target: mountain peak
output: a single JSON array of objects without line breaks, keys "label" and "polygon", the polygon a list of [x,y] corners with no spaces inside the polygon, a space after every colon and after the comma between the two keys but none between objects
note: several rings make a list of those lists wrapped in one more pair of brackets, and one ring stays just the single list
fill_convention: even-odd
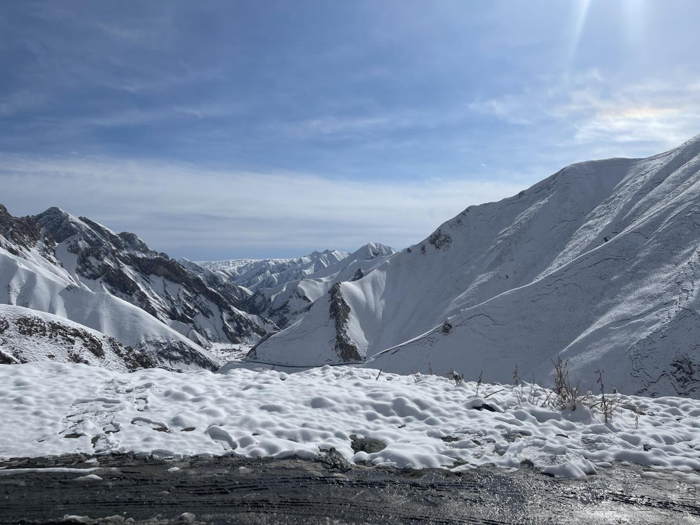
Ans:
[{"label": "mountain peak", "polygon": [[46,211],[34,216],[35,220],[50,231],[54,239],[59,243],[72,236],[80,232],[80,228],[77,226],[81,223],[79,219],[58,207],[49,207]]}]

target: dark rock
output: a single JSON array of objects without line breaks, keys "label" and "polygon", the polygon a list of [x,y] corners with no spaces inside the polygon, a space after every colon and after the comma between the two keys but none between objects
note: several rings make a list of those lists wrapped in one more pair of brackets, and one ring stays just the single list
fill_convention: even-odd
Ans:
[{"label": "dark rock", "polygon": [[357,281],[363,278],[365,274],[361,268],[358,268],[355,273],[351,281]]},{"label": "dark rock", "polygon": [[352,465],[334,448],[329,448],[331,449],[321,451],[319,459],[324,465],[324,466],[330,470],[336,470],[342,472],[347,472],[352,469]]},{"label": "dark rock", "polygon": [[377,439],[371,438],[360,438],[355,435],[351,435],[351,447],[355,453],[360,452],[365,452],[369,454],[380,452],[386,448],[386,444],[381,441]]},{"label": "dark rock", "polygon": [[472,408],[479,411],[485,410],[491,412],[497,412],[497,410],[492,406],[486,403],[482,403],[481,405],[477,406],[473,406]]},{"label": "dark rock", "polygon": [[535,466],[533,462],[529,459],[526,459],[520,462],[520,468],[526,468],[533,469]]},{"label": "dark rock", "polygon": [[332,287],[329,293],[331,297],[329,310],[330,318],[335,322],[336,336],[335,351],[343,362],[358,361],[362,361],[362,357],[357,348],[350,338],[347,333],[347,328],[349,317],[351,310],[349,306],[342,297],[341,287],[340,283],[336,283]]},{"label": "dark rock", "polygon": [[438,250],[443,249],[448,249],[452,241],[451,235],[444,233],[439,229],[428,237],[428,242],[431,244]]},{"label": "dark rock", "polygon": [[54,252],[56,244],[53,238],[50,234],[45,234],[40,224],[32,217],[24,217],[16,218],[12,216],[4,206],[0,204],[0,234],[16,246],[3,246],[15,256],[19,256],[19,253],[15,247],[26,249],[33,248],[38,242],[43,240],[44,244],[44,255],[48,260],[53,260]]}]

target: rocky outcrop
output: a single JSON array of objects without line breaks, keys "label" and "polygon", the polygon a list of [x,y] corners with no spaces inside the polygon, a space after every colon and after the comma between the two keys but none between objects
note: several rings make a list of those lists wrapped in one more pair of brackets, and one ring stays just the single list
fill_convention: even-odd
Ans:
[{"label": "rocky outcrop", "polygon": [[[149,351],[122,345],[113,338],[52,315],[38,312],[16,306],[0,305],[0,364],[17,364],[35,361],[71,362],[103,367],[114,370],[131,371],[159,366],[159,359]],[[166,360],[178,349],[170,345],[164,352]],[[203,368],[213,368],[213,363],[201,363]]]},{"label": "rocky outcrop", "polygon": [[55,257],[54,259],[56,243],[50,234],[46,232],[38,222],[32,217],[13,217],[4,206],[0,203],[0,246],[15,256],[20,256],[20,250],[29,250],[36,247],[40,247],[43,256],[55,263]]},{"label": "rocky outcrop", "polygon": [[441,229],[439,229],[428,237],[428,242],[432,245],[439,250],[447,250],[452,242],[452,239],[449,234],[444,233]]},{"label": "rocky outcrop", "polygon": [[330,290],[330,305],[329,314],[335,325],[336,338],[334,350],[343,362],[351,362],[362,361],[362,357],[359,352],[357,347],[348,334],[348,323],[350,316],[351,310],[348,304],[343,298],[340,283],[336,283]]}]

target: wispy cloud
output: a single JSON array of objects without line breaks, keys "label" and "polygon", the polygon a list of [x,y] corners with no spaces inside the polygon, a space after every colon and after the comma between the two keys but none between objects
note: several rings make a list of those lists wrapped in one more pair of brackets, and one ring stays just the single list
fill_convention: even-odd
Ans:
[{"label": "wispy cloud", "polygon": [[683,88],[679,90],[679,79],[643,81],[621,85],[612,79],[605,79],[597,69],[573,76],[563,76],[558,78],[544,77],[537,82],[523,87],[521,92],[507,95],[500,99],[474,102],[469,106],[471,110],[513,124],[532,124],[543,129],[548,125],[556,125],[560,131],[557,143],[560,148],[573,147],[590,147],[591,156],[617,155],[622,144],[626,144],[628,155],[637,152],[651,154],[677,145],[700,132],[700,84],[694,79],[684,81]]},{"label": "wispy cloud", "polygon": [[313,174],[281,172],[270,173],[218,171],[188,165],[119,160],[108,158],[60,158],[40,159],[3,155],[0,159],[0,181],[5,189],[3,199],[10,211],[19,214],[37,213],[55,204],[75,214],[86,215],[115,229],[135,231],[158,249],[194,258],[255,255],[262,249],[273,255],[298,255],[300,250],[329,248],[354,249],[372,239],[401,248],[419,241],[441,224],[471,204],[502,199],[524,188],[516,182],[481,179],[449,180],[432,179],[414,182],[358,182],[330,179]]}]

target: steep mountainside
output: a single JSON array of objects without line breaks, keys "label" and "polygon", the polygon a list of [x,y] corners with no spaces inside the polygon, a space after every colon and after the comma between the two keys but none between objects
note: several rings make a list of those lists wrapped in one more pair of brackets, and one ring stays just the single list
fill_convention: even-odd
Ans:
[{"label": "steep mountainside", "polygon": [[[56,315],[97,331],[116,340],[123,345],[132,347],[137,352],[153,355],[158,363],[169,368],[188,368],[192,367],[214,369],[218,368],[218,360],[207,354],[203,348],[146,311],[111,293],[108,286],[80,274],[78,263],[88,242],[76,241],[79,253],[69,253],[69,242],[78,238],[76,233],[57,244],[51,232],[32,217],[14,218],[0,205],[0,304],[15,305]],[[114,254],[105,249],[92,252],[95,257],[86,256],[90,268],[104,268],[112,277],[119,275],[111,265],[110,259]],[[138,249],[139,242],[128,235],[123,234]],[[67,230],[63,228],[56,231],[60,239]],[[130,247],[123,252],[129,255]],[[77,219],[69,218],[81,224]]]},{"label": "steep mountainside", "polygon": [[113,338],[60,317],[17,306],[0,305],[0,364],[16,364],[37,361],[48,361],[66,363],[72,362],[86,364],[123,372],[159,366],[170,365],[160,356],[124,346]]},{"label": "steep mountainside", "polygon": [[302,279],[287,282],[279,286],[271,288],[261,288],[245,302],[247,311],[259,314],[271,319],[281,328],[285,327],[293,323],[306,313],[312,303],[329,291],[335,283],[345,281],[358,280],[378,266],[385,259],[395,253],[392,248],[378,243],[369,243],[348,256]]},{"label": "steep mountainside", "polygon": [[267,259],[263,260],[245,259],[237,259],[225,261],[197,262],[199,266],[224,275],[233,283],[247,288],[253,291],[264,288],[270,288],[278,286],[290,281],[298,280],[315,273],[348,257],[348,253],[335,250],[328,250],[321,252],[314,252],[308,255],[292,259]]},{"label": "steep mountainside", "polygon": [[352,345],[369,366],[402,373],[431,370],[443,374],[454,368],[474,380],[483,369],[485,380],[510,381],[516,364],[522,377],[545,380],[557,355],[570,359],[571,374],[580,377],[584,385],[595,384],[595,370],[604,369],[606,384],[630,392],[700,396],[700,326],[698,294],[700,231],[700,135],[675,150],[646,159],[615,159],[574,164],[508,200],[471,207],[444,224],[423,242],[389,258],[362,279],[342,283],[314,303],[306,317],[256,347],[255,358],[291,364],[319,364],[344,361],[338,346]]},{"label": "steep mountainside", "polygon": [[233,284],[213,278],[207,282],[165,254],[150,250],[142,240],[132,233],[116,233],[84,217],[77,218],[57,208],[52,208],[36,216],[37,222],[48,230],[58,244],[55,251],[56,257],[77,284],[95,292],[106,292],[137,306],[200,345],[207,346],[209,342],[255,342],[268,332],[276,329],[272,323],[241,311],[239,307],[249,295],[248,291]]}]

